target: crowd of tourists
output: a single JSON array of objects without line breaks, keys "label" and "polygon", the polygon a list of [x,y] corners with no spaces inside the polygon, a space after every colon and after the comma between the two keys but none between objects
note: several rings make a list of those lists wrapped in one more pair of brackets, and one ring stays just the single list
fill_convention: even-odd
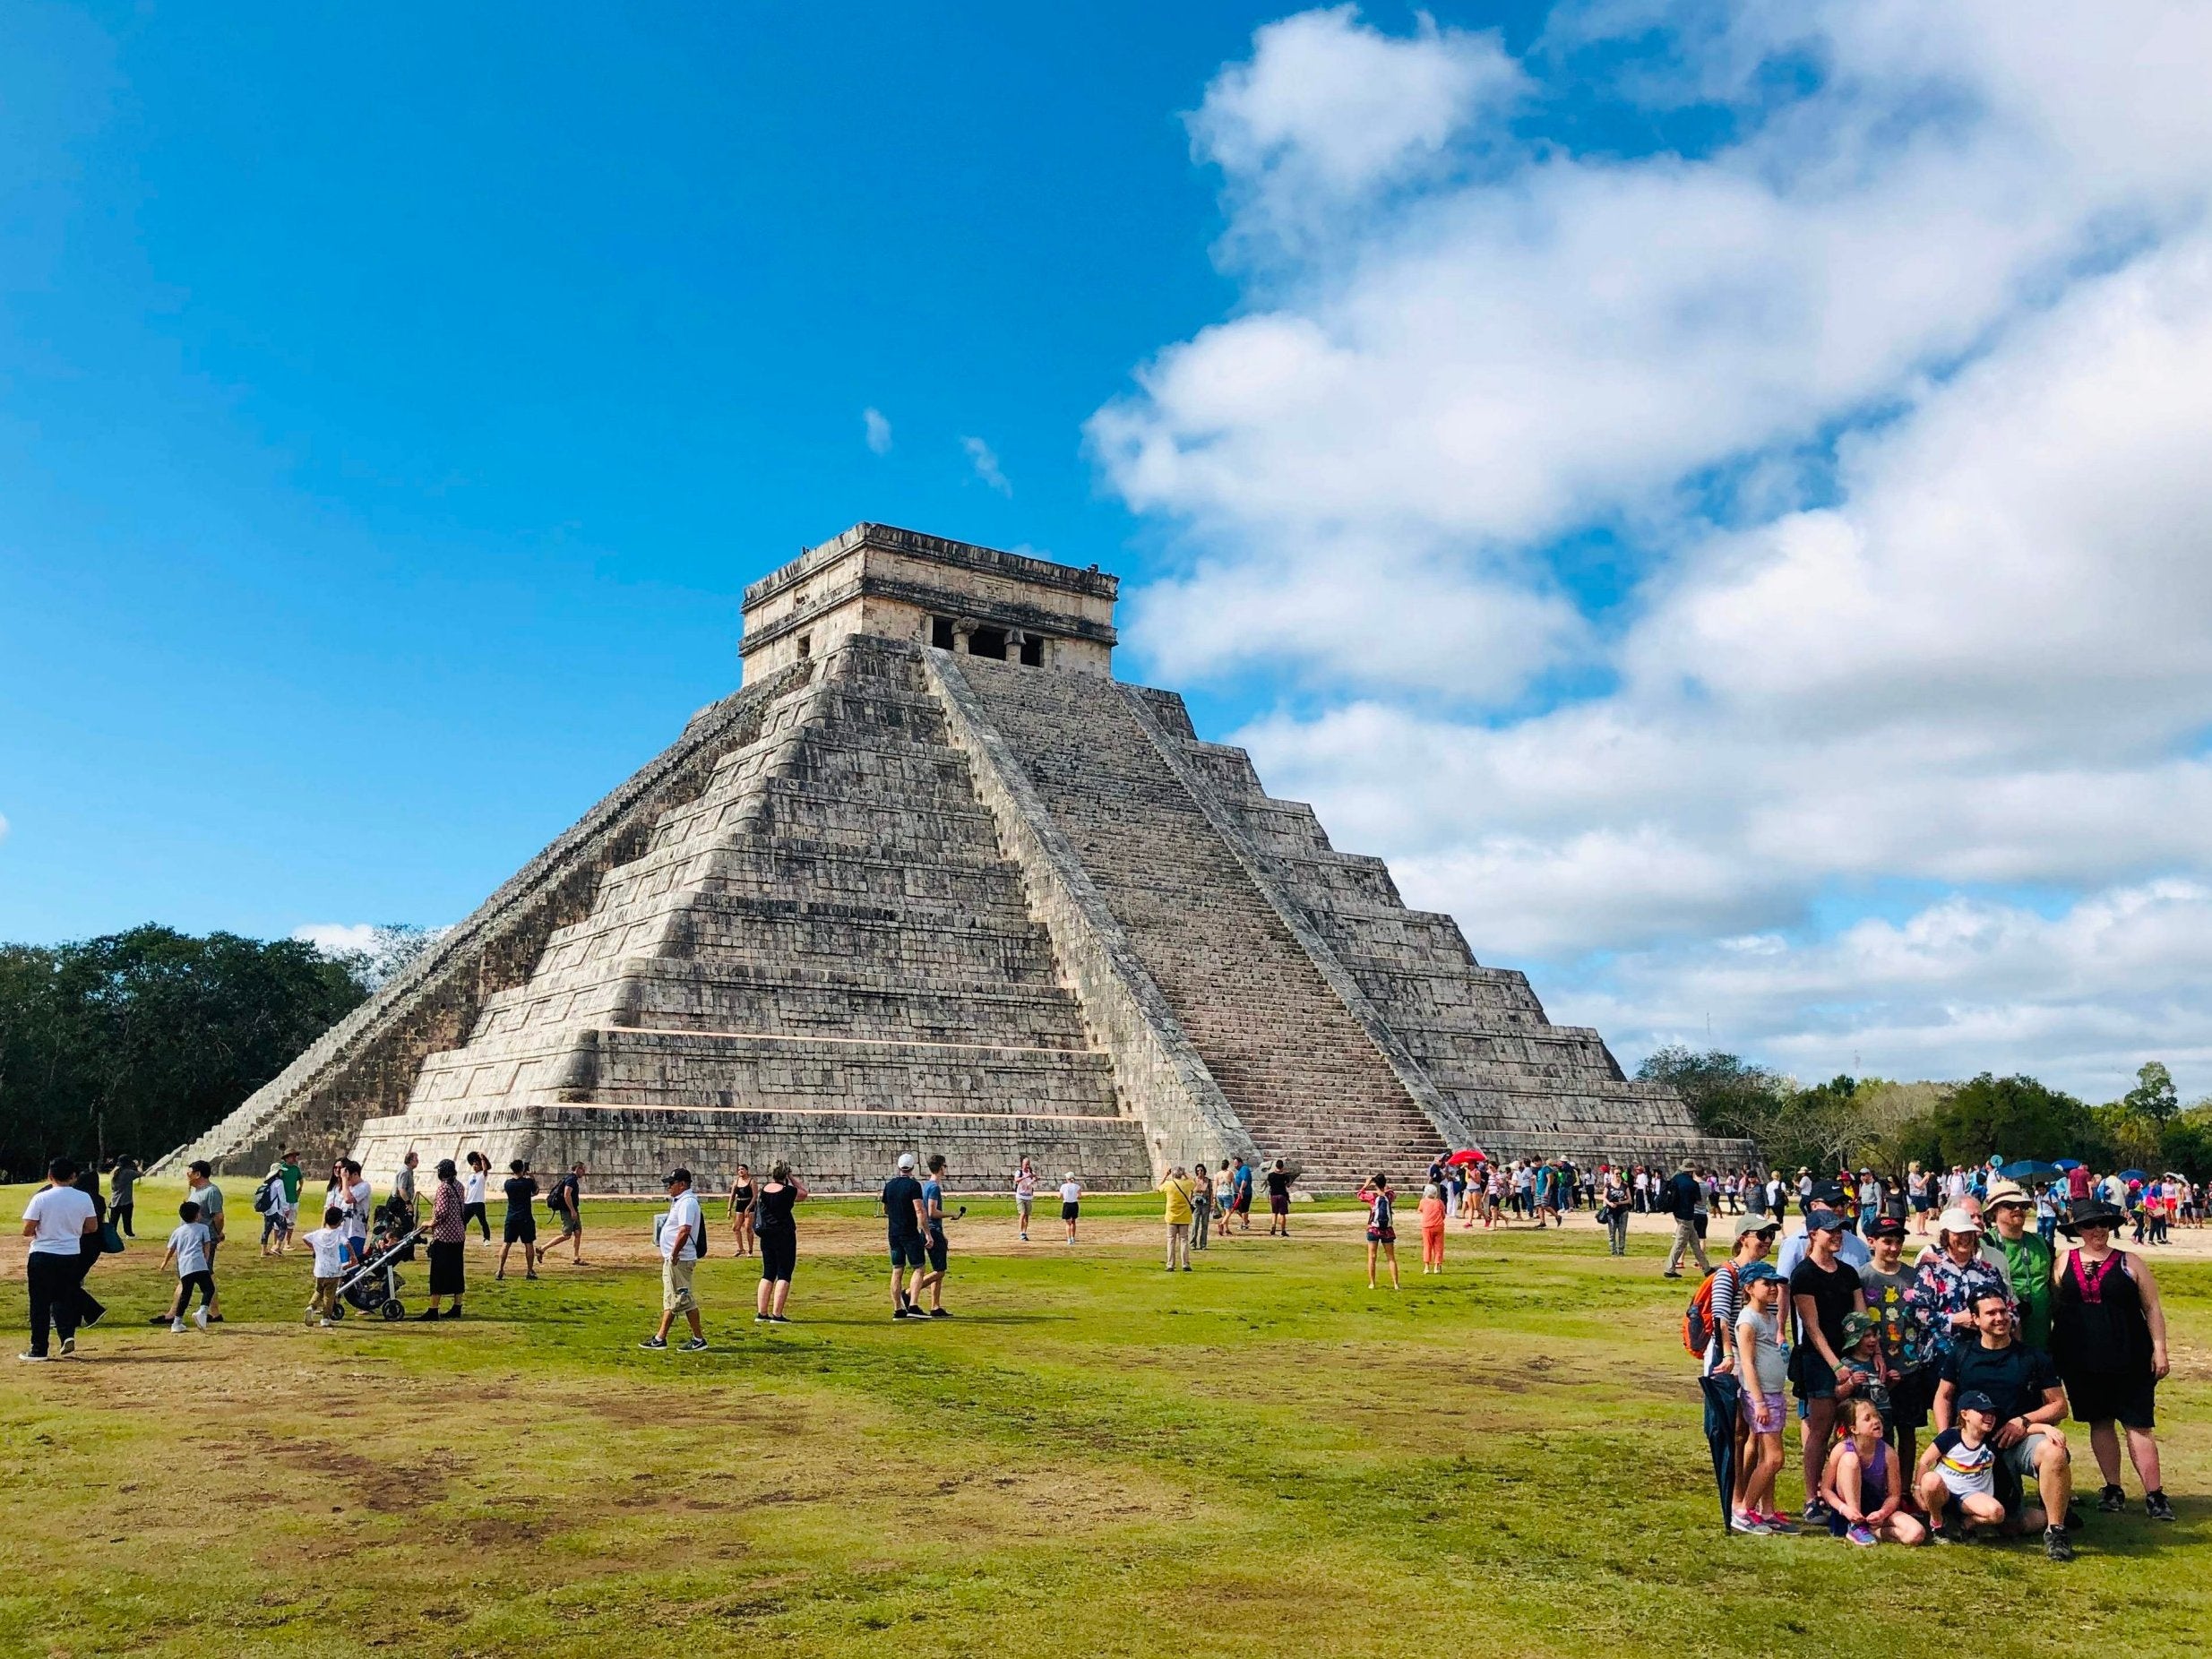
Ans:
[{"label": "crowd of tourists", "polygon": [[[2125,1509],[2123,1452],[2152,1520],[2171,1520],[2156,1437],[2156,1393],[2170,1365],[2164,1308],[2151,1264],[2118,1237],[2151,1246],[2202,1220],[2203,1191],[2181,1177],[2036,1165],[2027,1185],[1996,1165],[1907,1173],[1892,1182],[1866,1170],[1751,1177],[1682,1165],[1674,1171],[1459,1156],[1429,1167],[1416,1209],[1425,1272],[1442,1272],[1447,1225],[1557,1224],[1571,1210],[1592,1211],[1619,1254],[1633,1214],[1673,1216],[1667,1276],[1693,1259],[1703,1273],[1682,1320],[1704,1376],[1733,1383],[1731,1527],[1742,1534],[1824,1531],[1867,1547],[2039,1532],[2053,1560],[2071,1559],[2077,1449],[2061,1423],[2086,1424],[2102,1512]],[[329,1327],[345,1315],[340,1293],[423,1244],[429,1261],[426,1320],[461,1318],[469,1231],[489,1246],[491,1163],[479,1153],[437,1162],[426,1199],[409,1152],[379,1207],[357,1160],[332,1163],[315,1228],[298,1229],[304,1172],[286,1151],[254,1189],[263,1256],[311,1253],[306,1322]],[[133,1235],[141,1165],[127,1156],[112,1163],[105,1196],[97,1173],[57,1157],[24,1211],[33,1362],[74,1354],[78,1333],[107,1314],[86,1284],[94,1265]],[[947,1159],[900,1154],[881,1189],[893,1320],[943,1320],[950,1261]],[[1295,1169],[1239,1158],[1171,1168],[1164,1181],[1166,1270],[1187,1272],[1216,1237],[1250,1233],[1255,1193],[1266,1192],[1270,1236],[1287,1237]],[[177,1334],[222,1322],[217,1265],[227,1240],[226,1199],[207,1163],[193,1163],[161,1260],[174,1292],[151,1322]],[[786,1163],[760,1178],[741,1165],[723,1204],[735,1254],[760,1259],[755,1321],[783,1325],[797,1255],[794,1208],[810,1195]],[[520,1158],[508,1166],[496,1278],[519,1245],[529,1278],[561,1244],[583,1266],[585,1165],[578,1163],[545,1186]],[[679,1319],[689,1328],[678,1352],[707,1348],[694,1268],[708,1251],[708,1225],[689,1170],[675,1169],[653,1230],[661,1265],[661,1320],[641,1346],[664,1350]],[[1364,1182],[1367,1283],[1397,1285],[1398,1188],[1382,1171]],[[1026,1158],[1013,1184],[1018,1236],[1028,1241],[1039,1177]],[[1777,1496],[1794,1416],[1802,1509],[1792,1518]],[[1065,1242],[1076,1242],[1085,1188],[1072,1170],[1058,1182]],[[1709,1263],[1705,1244],[1717,1217],[1730,1242],[1725,1259]]]},{"label": "crowd of tourists", "polygon": [[[1858,1181],[1799,1179],[1795,1223],[1775,1199],[1775,1181],[1731,1227],[1732,1251],[1700,1284],[1683,1316],[1684,1338],[1708,1377],[1730,1376],[1738,1387],[1730,1524],[1740,1534],[1827,1531],[1862,1545],[1956,1542],[1976,1534],[2039,1533],[2052,1560],[2071,1560],[2076,1448],[2061,1425],[2068,1417],[2085,1426],[2100,1483],[2096,1509],[2124,1510],[2122,1448],[2135,1470],[2151,1520],[2174,1518],[2163,1488],[2156,1434],[2156,1390],[2170,1367],[2164,1308],[2150,1263],[2115,1242],[2130,1219],[2127,1181],[2066,1171],[2033,1191],[1990,1166],[1893,1184]],[[1795,1415],[1803,1508],[1794,1520],[1775,1497],[1790,1416]]]}]

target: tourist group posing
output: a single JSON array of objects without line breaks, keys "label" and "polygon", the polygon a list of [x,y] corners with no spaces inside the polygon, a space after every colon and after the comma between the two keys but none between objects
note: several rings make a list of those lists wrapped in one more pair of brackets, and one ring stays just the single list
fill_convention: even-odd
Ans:
[{"label": "tourist group posing", "polygon": [[[2073,1500],[2075,1447],[2061,1425],[2069,1417],[2086,1426],[2101,1483],[2096,1509],[2123,1511],[2122,1445],[2142,1485],[2147,1516],[2171,1521],[2155,1440],[2156,1385],[2169,1371],[2165,1323],[2155,1275],[2141,1256],[2114,1244],[2127,1213],[2092,1192],[2056,1223],[2068,1242],[2055,1249],[2036,1226],[2036,1198],[2002,1179],[1951,1197],[1918,1247],[1904,1216],[1879,1208],[1864,1229],[1839,1184],[1824,1182],[1807,1193],[1804,1223],[1776,1248],[1784,1226],[1778,1209],[1748,1213],[1734,1224],[1734,1251],[1700,1285],[1684,1316],[1684,1337],[1709,1377],[1733,1378],[1740,1401],[1731,1525],[1740,1534],[1825,1530],[1860,1544],[1955,1542],[1979,1533],[2038,1532],[2052,1560],[2070,1560],[2080,1513]],[[1794,1521],[1775,1496],[1791,1415],[1796,1418],[1804,1506]]]}]

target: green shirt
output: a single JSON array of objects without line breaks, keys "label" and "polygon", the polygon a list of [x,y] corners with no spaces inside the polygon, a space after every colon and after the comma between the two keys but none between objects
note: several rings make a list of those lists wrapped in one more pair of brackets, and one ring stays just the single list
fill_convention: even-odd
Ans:
[{"label": "green shirt", "polygon": [[288,1161],[280,1165],[278,1172],[287,1204],[297,1204],[302,1186],[302,1171],[297,1165]]},{"label": "green shirt", "polygon": [[2034,1231],[2024,1231],[2018,1240],[2009,1240],[1993,1233],[1990,1240],[2004,1252],[2015,1296],[2018,1302],[2019,1340],[2024,1346],[2041,1352],[2048,1352],[2053,1306],[2053,1251]]}]

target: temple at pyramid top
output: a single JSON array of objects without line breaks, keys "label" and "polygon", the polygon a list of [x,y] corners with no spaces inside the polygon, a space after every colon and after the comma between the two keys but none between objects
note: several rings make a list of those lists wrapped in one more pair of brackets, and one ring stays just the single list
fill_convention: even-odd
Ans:
[{"label": "temple at pyramid top", "polygon": [[744,592],[744,683],[753,685],[767,675],[827,652],[844,638],[863,633],[1021,665],[1110,675],[1118,579],[1092,565],[1086,570],[882,524],[860,523],[753,583]]}]

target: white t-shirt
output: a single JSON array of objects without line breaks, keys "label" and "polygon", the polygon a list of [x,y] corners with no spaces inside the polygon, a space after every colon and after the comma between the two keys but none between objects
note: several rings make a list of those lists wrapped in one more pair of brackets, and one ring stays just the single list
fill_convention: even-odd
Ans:
[{"label": "white t-shirt", "polygon": [[210,1265],[207,1252],[211,1234],[204,1222],[180,1223],[168,1239],[168,1248],[176,1252],[176,1272],[180,1278],[191,1274],[208,1271]]},{"label": "white t-shirt", "polygon": [[1069,1182],[1061,1186],[1060,1194],[1063,1203],[1075,1203],[1080,1201],[1082,1190],[1080,1182]]},{"label": "white t-shirt", "polygon": [[341,1228],[323,1227],[304,1234],[304,1240],[313,1250],[314,1276],[319,1278],[335,1278],[342,1276],[347,1258],[346,1235]]},{"label": "white t-shirt", "polygon": [[677,1239],[686,1225],[691,1229],[684,1245],[687,1253],[694,1253],[702,1231],[702,1216],[699,1201],[695,1194],[689,1190],[671,1199],[669,1211],[661,1227],[659,1237],[660,1252],[665,1259],[674,1259]]},{"label": "white t-shirt", "polygon": [[472,1170],[466,1177],[464,1182],[464,1202],[469,1204],[481,1204],[486,1202],[486,1174],[479,1170]]},{"label": "white t-shirt", "polygon": [[372,1191],[370,1183],[365,1178],[348,1190],[345,1227],[349,1236],[365,1239],[368,1236]]},{"label": "white t-shirt", "polygon": [[97,1209],[91,1198],[73,1187],[46,1187],[34,1193],[25,1208],[23,1220],[37,1223],[38,1231],[28,1253],[44,1253],[73,1257],[80,1254],[85,1223],[97,1216]]}]

